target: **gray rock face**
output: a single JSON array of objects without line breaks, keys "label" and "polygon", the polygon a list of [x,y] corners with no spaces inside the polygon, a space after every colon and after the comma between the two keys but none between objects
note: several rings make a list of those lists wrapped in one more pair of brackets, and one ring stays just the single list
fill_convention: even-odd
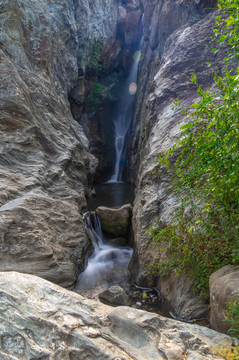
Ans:
[{"label": "gray rock face", "polygon": [[117,285],[113,286],[109,287],[111,288],[105,290],[101,293],[99,295],[99,299],[104,302],[111,305],[127,305],[129,300],[127,295],[123,288]]},{"label": "gray rock face", "polygon": [[0,273],[0,334],[1,338],[0,349],[1,360],[30,360],[35,359],[48,360],[52,359],[59,360],[73,359],[78,360],[116,360],[120,359],[131,360],[152,360],[176,359],[218,360],[222,358],[213,351],[214,346],[229,346],[233,343],[230,337],[196,325],[190,325],[164,318],[158,315],[126,307],[119,307],[115,309],[92,300],[86,300],[81,296],[71,292],[40,278],[30,275],[13,272]]},{"label": "gray rock face", "polygon": [[[182,118],[180,111],[172,111],[172,98],[179,98],[184,109],[197,100],[196,90],[193,86],[188,87],[189,78],[193,73],[197,74],[200,86],[205,88],[212,83],[211,70],[205,65],[205,61],[213,61],[213,53],[206,47],[214,22],[214,16],[212,12],[206,13],[205,8],[211,8],[212,3],[192,1],[162,1],[155,3],[145,0],[144,39],[142,47],[142,60],[140,64],[139,75],[138,97],[134,119],[131,156],[133,164],[133,174],[138,173],[136,185],[136,197],[133,212],[133,227],[135,238],[134,258],[132,262],[132,274],[139,285],[153,285],[155,281],[148,270],[148,266],[155,260],[160,261],[159,253],[152,245],[152,240],[146,231],[152,224],[159,221],[163,226],[169,224],[174,213],[179,204],[173,193],[168,191],[171,186],[166,169],[158,176],[158,154],[173,145],[179,134],[182,124],[177,124]],[[175,308],[179,309],[180,305],[177,301],[178,297],[174,297],[176,303],[172,304]],[[186,302],[190,303],[194,295],[190,294]],[[178,292],[182,292],[185,285],[180,281],[182,287]],[[184,307],[184,312],[189,313]],[[196,297],[195,303],[199,302]]]},{"label": "gray rock face", "polygon": [[202,301],[199,297],[193,295],[193,281],[185,277],[177,275],[174,273],[169,274],[171,275],[161,277],[158,279],[157,286],[160,290],[163,295],[167,300],[173,308],[175,315],[180,314],[180,317],[184,319],[200,319],[204,317],[208,312],[209,306]]},{"label": "gray rock face", "polygon": [[[88,178],[95,170],[98,161],[88,152],[88,142],[80,126],[72,117],[68,100],[68,93],[77,83],[79,62],[88,62],[78,53],[78,48],[82,47],[83,35],[93,39],[101,38],[104,30],[105,41],[110,46],[115,33],[111,30],[116,28],[117,1],[105,1],[103,7],[101,1],[80,1],[66,0],[58,1],[44,0],[40,1],[20,0],[5,1],[0,0],[1,41],[0,60],[1,85],[0,106],[1,111],[0,130],[1,141],[0,148],[0,228],[1,235],[0,250],[0,270],[17,270],[39,275],[64,286],[70,286],[76,281],[76,272],[83,269],[85,260],[91,245],[85,234],[80,212],[86,205],[85,195],[88,191]],[[78,98],[85,91],[79,83]]]},{"label": "gray rock face", "polygon": [[227,304],[232,301],[239,299],[239,267],[229,265],[223,267],[211,275],[209,280],[210,290],[210,323],[213,329],[222,332],[226,333],[231,326],[231,324],[225,321],[226,314],[228,309]]}]

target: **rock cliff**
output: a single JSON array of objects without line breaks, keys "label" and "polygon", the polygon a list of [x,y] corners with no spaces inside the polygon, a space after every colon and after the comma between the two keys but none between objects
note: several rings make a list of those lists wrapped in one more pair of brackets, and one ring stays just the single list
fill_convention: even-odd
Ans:
[{"label": "rock cliff", "polygon": [[0,349],[1,360],[26,360],[35,359],[48,360],[52,359],[59,360],[107,360],[153,360],[176,359],[195,360],[218,360],[223,358],[215,351],[221,347],[230,347],[233,341],[230,337],[200,326],[187,324],[164,318],[158,315],[126,307],[113,308],[82,297],[49,282],[31,275],[12,272],[6,273],[0,273],[0,290],[1,294],[0,301],[0,332],[1,336]]},{"label": "rock cliff", "polygon": [[93,45],[84,53],[80,52],[86,40],[92,44],[103,37],[106,51],[115,40],[117,20],[117,1],[93,1],[64,0],[60,1],[44,0],[38,1],[14,0],[10,1],[0,0],[1,45],[0,56],[1,88],[0,105],[1,111],[0,178],[0,230],[1,234],[0,251],[0,271],[15,270],[35,274],[67,287],[75,283],[77,271],[83,270],[85,259],[91,250],[91,245],[85,234],[80,212],[86,205],[85,196],[88,192],[88,179],[95,169],[98,161],[88,152],[88,142],[79,124],[73,119],[68,100],[68,96],[74,88],[76,94],[80,74],[84,73],[85,66],[90,60],[93,49]]},{"label": "rock cliff", "polygon": [[[187,108],[191,103],[197,101],[197,93],[194,86],[188,86],[189,78],[194,72],[198,77],[200,86],[207,88],[212,82],[212,73],[205,63],[214,60],[211,50],[206,47],[211,35],[215,15],[213,9],[216,3],[215,1],[156,1],[152,2],[146,0],[144,4],[145,9],[144,26],[144,39],[142,47],[142,59],[139,70],[139,86],[132,133],[131,168],[134,174],[137,172],[136,191],[136,196],[133,214],[133,224],[135,239],[134,257],[131,270],[134,277],[138,284],[145,285],[154,285],[154,280],[147,271],[147,266],[157,259],[157,253],[152,245],[152,240],[146,231],[155,221],[160,221],[162,225],[167,225],[179,203],[173,193],[169,193],[170,185],[166,170],[158,176],[158,154],[172,145],[179,134],[180,128],[178,121],[183,119],[180,111],[172,111],[172,99],[180,99],[183,107]],[[193,317],[198,306],[198,300],[191,293],[192,283],[187,280],[183,281],[171,276],[160,279],[159,288],[174,307],[177,314],[183,317]],[[174,285],[179,282],[183,285],[180,291],[177,285],[177,292],[187,295],[180,299],[175,292]],[[206,311],[206,306],[201,306],[197,316],[201,315]],[[185,308],[185,301],[190,303],[190,310]],[[194,306],[191,302],[194,297]]]}]

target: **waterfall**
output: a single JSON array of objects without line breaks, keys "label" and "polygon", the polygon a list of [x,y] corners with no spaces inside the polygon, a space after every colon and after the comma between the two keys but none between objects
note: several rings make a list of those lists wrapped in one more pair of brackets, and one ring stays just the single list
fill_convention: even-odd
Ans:
[{"label": "waterfall", "polygon": [[118,284],[124,281],[127,281],[128,276],[128,272],[127,268],[132,254],[132,249],[128,247],[121,247],[112,245],[107,242],[102,233],[100,221],[97,215],[86,212],[83,216],[86,231],[92,241],[95,249],[89,259],[88,264],[84,272],[79,275],[75,290],[83,295],[93,297],[104,289],[114,284]]},{"label": "waterfall", "polygon": [[94,254],[96,254],[100,251],[100,247],[102,247],[103,243],[103,236],[100,221],[97,215],[93,213],[92,215],[93,221],[91,220],[91,216],[90,212],[87,212],[83,214],[83,218],[86,232],[91,240],[94,247]]},{"label": "waterfall", "polygon": [[123,90],[121,99],[118,106],[116,114],[113,120],[114,128],[114,136],[115,140],[114,142],[116,158],[115,159],[115,163],[114,172],[111,178],[108,182],[110,183],[115,182],[122,182],[122,176],[123,168],[126,162],[125,157],[126,149],[127,149],[125,141],[129,129],[133,112],[135,96],[137,89],[137,84],[136,86],[137,79],[138,65],[140,60],[141,52],[140,52],[142,41],[142,37],[139,45],[139,50],[135,52],[134,57],[134,62],[130,71]]}]

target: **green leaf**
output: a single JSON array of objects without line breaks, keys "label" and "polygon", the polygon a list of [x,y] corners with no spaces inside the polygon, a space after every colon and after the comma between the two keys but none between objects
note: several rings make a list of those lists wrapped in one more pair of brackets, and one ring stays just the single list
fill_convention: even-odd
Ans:
[{"label": "green leaf", "polygon": [[232,146],[234,141],[235,141],[236,137],[235,135],[231,137],[228,141],[226,145],[227,145],[227,152],[230,152]]},{"label": "green leaf", "polygon": [[180,129],[187,129],[192,127],[192,124],[188,123],[189,124],[186,124],[180,127]]}]

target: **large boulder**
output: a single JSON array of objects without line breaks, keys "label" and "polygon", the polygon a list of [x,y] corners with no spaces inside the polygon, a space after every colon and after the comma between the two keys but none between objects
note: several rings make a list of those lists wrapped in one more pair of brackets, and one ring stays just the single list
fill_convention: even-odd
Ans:
[{"label": "large boulder", "polygon": [[100,293],[99,295],[99,299],[104,302],[111,305],[127,305],[129,301],[128,295],[126,293],[123,288],[117,285],[114,285]]},{"label": "large boulder", "polygon": [[147,312],[126,307],[119,307],[115,309],[111,307],[92,300],[88,300],[77,294],[64,289],[43,279],[31,275],[12,272],[0,273],[0,333],[1,337],[0,354],[1,360],[30,360],[34,359],[49,360],[120,360],[162,360],[166,359],[173,360],[185,359],[190,360],[218,360],[222,358],[214,351],[216,346],[229,346],[233,343],[230,337],[216,332],[207,328],[175,321]]},{"label": "large boulder", "polygon": [[96,213],[99,217],[101,222],[102,230],[107,234],[114,238],[121,237],[128,238],[130,234],[130,230],[132,213],[132,207],[129,203],[119,208],[110,208],[102,206],[96,209]]},{"label": "large boulder", "polygon": [[161,294],[171,306],[173,310],[174,315],[182,318],[183,319],[200,319],[206,316],[209,310],[209,306],[203,302],[203,300],[193,292],[193,281],[186,276],[180,276],[174,273],[169,274],[171,275],[160,277],[157,283],[157,286]]},{"label": "large boulder", "polygon": [[239,267],[229,265],[223,267],[211,275],[209,280],[210,292],[210,323],[213,329],[222,332],[227,333],[228,329],[231,327],[231,323],[224,321],[227,314],[228,307],[228,303],[234,300],[239,300]]}]

